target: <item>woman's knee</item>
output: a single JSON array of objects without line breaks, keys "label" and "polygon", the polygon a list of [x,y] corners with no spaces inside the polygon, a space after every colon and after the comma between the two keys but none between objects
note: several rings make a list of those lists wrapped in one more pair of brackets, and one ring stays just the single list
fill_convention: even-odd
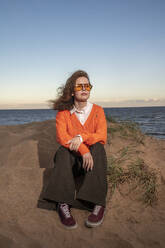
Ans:
[{"label": "woman's knee", "polygon": [[102,143],[98,142],[94,144],[90,147],[91,150],[95,150],[99,152],[102,151],[106,150],[104,149],[104,145]]},{"label": "woman's knee", "polygon": [[54,156],[54,163],[57,159],[61,159],[59,160],[64,159],[65,160],[69,155],[70,157],[70,154],[69,149],[63,146],[60,146],[57,150]]},{"label": "woman's knee", "polygon": [[100,162],[101,160],[101,163],[105,163],[105,164],[107,163],[107,159],[106,152],[104,146],[104,145],[99,142],[95,143],[95,144],[91,146],[90,150],[92,155],[95,162]]}]

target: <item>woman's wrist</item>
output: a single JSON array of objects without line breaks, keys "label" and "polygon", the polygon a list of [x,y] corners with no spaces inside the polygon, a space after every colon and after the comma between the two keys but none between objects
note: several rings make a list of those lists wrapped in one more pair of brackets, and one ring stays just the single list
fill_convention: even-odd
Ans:
[{"label": "woman's wrist", "polygon": [[79,133],[78,135],[75,136],[78,137],[79,137],[82,144],[83,140],[82,137]]}]

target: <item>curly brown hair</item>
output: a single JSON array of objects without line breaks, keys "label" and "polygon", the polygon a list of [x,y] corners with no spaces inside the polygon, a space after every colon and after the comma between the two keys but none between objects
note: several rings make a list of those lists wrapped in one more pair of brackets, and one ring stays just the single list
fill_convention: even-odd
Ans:
[{"label": "curly brown hair", "polygon": [[74,102],[74,96],[72,95],[74,92],[74,88],[77,78],[82,77],[86,77],[90,83],[89,77],[87,73],[85,71],[81,70],[77,70],[67,79],[66,83],[57,89],[58,96],[57,99],[48,101],[54,106],[51,107],[55,110],[70,110],[73,108]]}]

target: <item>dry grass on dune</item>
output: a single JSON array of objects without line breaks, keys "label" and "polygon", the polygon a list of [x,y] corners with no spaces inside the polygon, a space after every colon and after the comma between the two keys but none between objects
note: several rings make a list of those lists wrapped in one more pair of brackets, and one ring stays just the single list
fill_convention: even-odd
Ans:
[{"label": "dry grass on dune", "polygon": [[[112,152],[108,155],[108,176],[110,187],[113,194],[116,188],[126,183],[130,185],[130,193],[138,191],[138,195],[141,194],[138,198],[148,205],[152,205],[157,202],[157,173],[155,169],[150,168],[145,162],[141,155],[142,151],[137,149],[140,145],[145,147],[145,135],[140,131],[139,127],[135,123],[129,122],[123,122],[121,123],[117,122],[111,118],[107,118],[109,122],[108,125],[108,142],[113,148],[113,143],[115,142],[115,138],[120,138],[124,145],[120,145],[119,150]],[[125,142],[129,142],[126,146]]]}]

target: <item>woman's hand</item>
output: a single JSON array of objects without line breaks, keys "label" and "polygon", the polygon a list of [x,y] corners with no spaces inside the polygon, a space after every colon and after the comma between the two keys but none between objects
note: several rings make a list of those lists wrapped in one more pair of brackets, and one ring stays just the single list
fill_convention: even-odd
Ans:
[{"label": "woman's hand", "polygon": [[81,143],[80,137],[79,136],[75,136],[75,137],[67,142],[67,144],[71,144],[69,146],[70,151],[71,150],[77,151]]},{"label": "woman's hand", "polygon": [[92,170],[93,168],[93,158],[90,152],[86,153],[82,156],[83,160],[83,168],[87,170],[88,172],[88,170]]}]

